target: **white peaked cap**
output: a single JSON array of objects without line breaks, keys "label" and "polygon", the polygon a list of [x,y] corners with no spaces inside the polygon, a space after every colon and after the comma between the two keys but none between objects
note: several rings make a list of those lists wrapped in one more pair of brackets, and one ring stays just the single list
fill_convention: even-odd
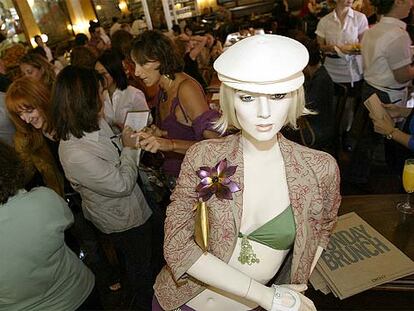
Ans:
[{"label": "white peaked cap", "polygon": [[217,59],[214,63],[214,69],[217,71],[219,80],[226,85],[232,88],[255,93],[272,94],[280,94],[290,92],[299,88],[304,83],[304,76],[302,71],[307,64],[309,59],[309,55],[307,49],[302,44],[295,40],[283,36],[266,34],[267,35],[257,35],[243,39],[229,48],[221,55]]}]

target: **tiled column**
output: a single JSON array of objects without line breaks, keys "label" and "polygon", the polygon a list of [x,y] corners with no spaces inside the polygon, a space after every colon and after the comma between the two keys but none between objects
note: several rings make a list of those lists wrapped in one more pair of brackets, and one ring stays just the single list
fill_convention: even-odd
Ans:
[{"label": "tiled column", "polygon": [[22,21],[23,29],[28,42],[30,42],[33,46],[33,40],[30,40],[36,35],[37,35],[41,34],[40,30],[35,20],[31,9],[27,1],[28,0],[14,0],[15,9],[16,9],[18,14]]},{"label": "tiled column", "polygon": [[92,1],[86,0],[66,0],[66,3],[72,23],[73,30],[75,34],[79,33],[83,33],[89,35],[88,31],[89,25],[89,20],[96,20],[96,15],[92,5]]}]

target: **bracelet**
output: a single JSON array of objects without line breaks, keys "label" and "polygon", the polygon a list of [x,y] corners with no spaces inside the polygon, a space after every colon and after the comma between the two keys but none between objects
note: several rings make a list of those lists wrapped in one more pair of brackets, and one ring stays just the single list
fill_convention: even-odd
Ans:
[{"label": "bracelet", "polygon": [[170,151],[174,151],[176,146],[175,147],[175,143],[174,139],[170,139],[170,141],[172,145],[172,147]]},{"label": "bracelet", "polygon": [[248,288],[245,295],[244,294],[244,298],[246,298],[248,296],[252,282],[252,278],[250,278],[250,280]]},{"label": "bracelet", "polygon": [[394,138],[393,137],[394,132],[398,130],[398,128],[393,128],[393,129],[389,134],[385,135],[386,139],[390,140]]},{"label": "bracelet", "polygon": [[[300,300],[298,293],[293,290],[277,285],[273,284],[272,287],[275,288],[275,291],[272,304],[271,309],[270,311],[298,311],[301,303]],[[287,297],[288,295],[292,299],[293,303],[288,306],[282,303],[284,299],[281,297],[283,296]]]}]

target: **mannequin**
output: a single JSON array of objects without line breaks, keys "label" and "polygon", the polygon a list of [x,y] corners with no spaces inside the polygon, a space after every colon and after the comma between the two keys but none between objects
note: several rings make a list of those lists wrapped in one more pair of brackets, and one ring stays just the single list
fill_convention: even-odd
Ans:
[{"label": "mannequin", "polygon": [[[164,249],[167,265],[157,277],[153,310],[169,310],[179,307],[183,310],[250,310],[260,307],[266,310],[316,310],[312,302],[302,294],[311,272],[328,240],[336,220],[336,215],[340,202],[338,169],[334,159],[325,153],[300,146],[286,140],[278,131],[285,125],[296,126],[296,119],[307,111],[304,107],[302,71],[309,59],[306,48],[292,39],[274,35],[261,35],[244,39],[228,49],[216,60],[214,67],[222,84],[220,92],[220,102],[223,114],[216,127],[223,132],[231,125],[242,130],[239,134],[198,143],[189,149],[184,160],[176,189],[172,196],[172,202],[167,211],[165,244]],[[196,203],[198,176],[195,172],[200,168],[213,166],[224,158],[236,170],[227,177],[239,186],[227,200],[212,196],[205,202],[209,207],[209,226],[211,231],[208,252],[203,252],[193,240],[194,214],[191,207]],[[288,285],[273,287],[268,284],[276,274],[282,275],[284,270],[287,276],[278,280]],[[253,237],[260,229],[261,235]]]}]

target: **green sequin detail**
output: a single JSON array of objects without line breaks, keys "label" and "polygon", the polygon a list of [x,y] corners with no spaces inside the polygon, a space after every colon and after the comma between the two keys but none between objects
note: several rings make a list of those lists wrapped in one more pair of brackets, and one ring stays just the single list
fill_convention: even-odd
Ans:
[{"label": "green sequin detail", "polygon": [[261,261],[257,257],[253,250],[253,248],[248,239],[246,235],[242,237],[240,253],[238,259],[238,261],[242,264],[246,264],[251,265],[255,263],[259,263]]}]

